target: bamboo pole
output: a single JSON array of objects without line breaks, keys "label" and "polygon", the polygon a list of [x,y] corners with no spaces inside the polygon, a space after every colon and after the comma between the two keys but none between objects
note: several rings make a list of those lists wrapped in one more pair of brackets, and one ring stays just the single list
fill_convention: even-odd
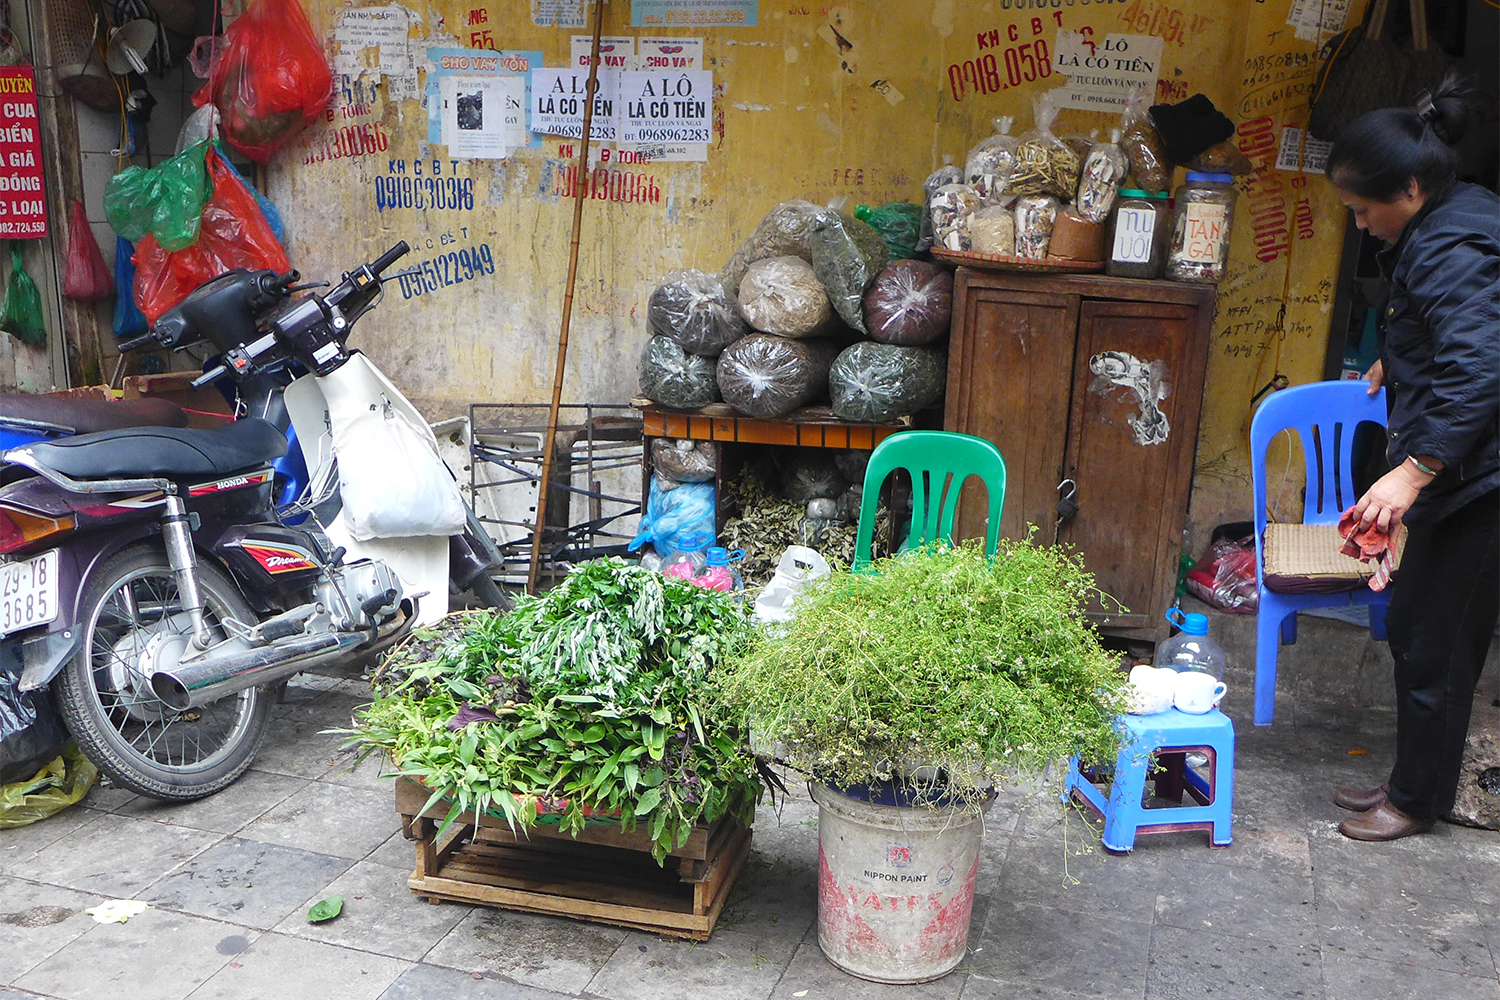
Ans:
[{"label": "bamboo pole", "polygon": [[554,380],[545,438],[527,585],[527,593],[536,594],[548,501],[570,330],[572,309],[576,282],[583,208],[587,190],[588,159],[594,99],[597,92],[604,0],[594,0],[594,26],[585,107],[575,180],[575,196],[568,270],[566,280]]}]

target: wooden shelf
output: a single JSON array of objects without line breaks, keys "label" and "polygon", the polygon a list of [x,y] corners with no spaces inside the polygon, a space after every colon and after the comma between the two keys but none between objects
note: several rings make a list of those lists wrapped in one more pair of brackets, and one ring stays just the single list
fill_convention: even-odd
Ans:
[{"label": "wooden shelf", "polygon": [[810,407],[797,410],[782,419],[759,419],[742,416],[726,404],[714,404],[692,412],[667,410],[644,398],[635,398],[631,404],[642,412],[645,437],[669,437],[732,443],[872,450],[883,439],[913,426],[910,416],[885,424],[864,424],[842,421],[827,407]]}]

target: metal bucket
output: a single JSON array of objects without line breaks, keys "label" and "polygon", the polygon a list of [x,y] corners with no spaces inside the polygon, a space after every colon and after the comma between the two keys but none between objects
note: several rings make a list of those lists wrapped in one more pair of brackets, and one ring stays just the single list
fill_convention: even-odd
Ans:
[{"label": "metal bucket", "polygon": [[983,818],[970,812],[877,804],[845,795],[825,786],[814,785],[810,791],[819,805],[819,945],[830,962],[845,972],[874,982],[903,984],[939,979],[960,964],[966,951],[983,828]]}]

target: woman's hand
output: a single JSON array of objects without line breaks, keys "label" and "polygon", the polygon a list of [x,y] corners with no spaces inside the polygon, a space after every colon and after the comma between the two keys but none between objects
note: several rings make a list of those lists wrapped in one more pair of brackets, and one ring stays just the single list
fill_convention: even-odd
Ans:
[{"label": "woman's hand", "polygon": [[1376,482],[1352,509],[1360,531],[1375,523],[1385,534],[1394,534],[1420,491],[1432,479],[1407,462],[1403,462]]},{"label": "woman's hand", "polygon": [[1373,396],[1378,392],[1383,384],[1384,373],[1382,360],[1377,359],[1363,377],[1369,384],[1367,394]]}]

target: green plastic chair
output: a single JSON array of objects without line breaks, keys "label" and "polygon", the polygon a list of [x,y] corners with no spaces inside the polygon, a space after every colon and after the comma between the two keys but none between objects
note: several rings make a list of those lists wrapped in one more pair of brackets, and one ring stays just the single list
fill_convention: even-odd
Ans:
[{"label": "green plastic chair", "polygon": [[988,518],[985,545],[986,556],[996,552],[1006,480],[1005,463],[997,448],[985,439],[953,432],[916,430],[893,434],[882,441],[873,451],[865,474],[853,567],[857,571],[871,562],[875,514],[882,485],[892,472],[903,468],[911,477],[913,507],[911,529],[906,546],[921,545],[940,540],[951,542],[954,518],[961,487],[970,476],[978,476],[985,485],[988,496]]}]

